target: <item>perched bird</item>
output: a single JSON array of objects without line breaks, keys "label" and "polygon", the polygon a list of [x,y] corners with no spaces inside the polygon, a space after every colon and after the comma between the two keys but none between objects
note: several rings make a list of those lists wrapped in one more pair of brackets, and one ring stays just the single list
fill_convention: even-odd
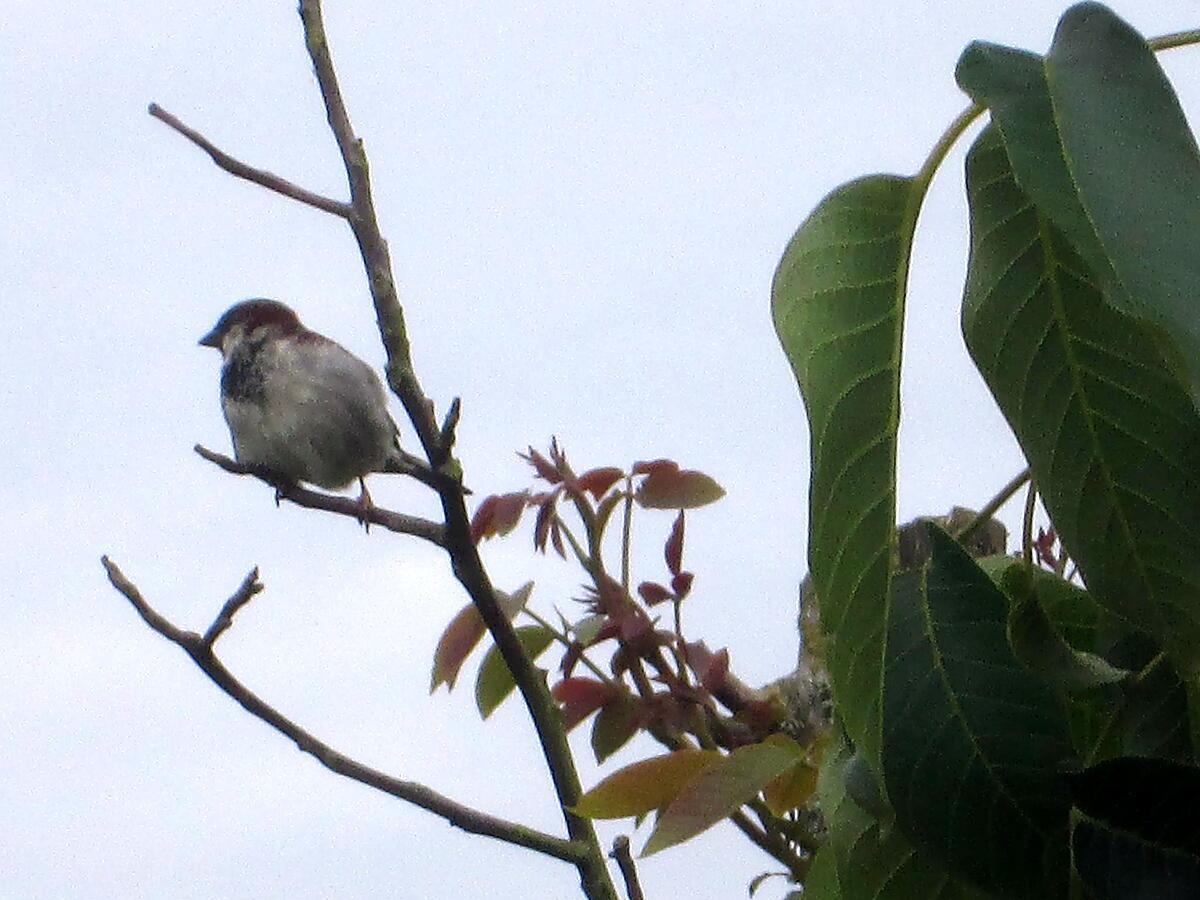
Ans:
[{"label": "perched bird", "polygon": [[221,351],[224,361],[221,376],[221,397],[237,460],[286,485],[304,482],[330,489],[342,489],[359,480],[364,511],[372,505],[363,477],[371,472],[406,471],[406,456],[399,447],[397,427],[389,413],[382,384],[372,368],[337,343],[305,327],[291,308],[271,299],[250,299],[233,305],[198,343]]}]

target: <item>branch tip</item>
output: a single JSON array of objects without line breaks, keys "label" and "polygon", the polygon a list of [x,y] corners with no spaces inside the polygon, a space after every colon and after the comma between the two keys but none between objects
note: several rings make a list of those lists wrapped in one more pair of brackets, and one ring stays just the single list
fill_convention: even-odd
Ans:
[{"label": "branch tip", "polygon": [[235,177],[252,182],[286,197],[345,219],[350,218],[351,208],[349,204],[326,197],[301,187],[266,170],[255,168],[231,156],[217,147],[199,132],[189,126],[154,102],[148,105],[148,114],[161,121],[209,155],[215,165]]}]

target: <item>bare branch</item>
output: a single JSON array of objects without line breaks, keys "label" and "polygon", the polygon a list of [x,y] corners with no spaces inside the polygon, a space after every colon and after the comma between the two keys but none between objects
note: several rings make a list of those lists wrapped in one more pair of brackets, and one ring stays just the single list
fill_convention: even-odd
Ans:
[{"label": "bare branch", "polygon": [[614,839],[613,849],[608,856],[616,861],[625,883],[629,900],[644,900],[644,895],[640,886],[636,869],[630,849],[630,842],[627,836],[620,835]]},{"label": "bare branch", "polygon": [[148,113],[164,123],[207,153],[217,166],[228,173],[310,206],[343,218],[349,218],[351,211],[350,204],[332,199],[300,187],[270,172],[252,167],[232,157],[212,144],[209,140],[155,103],[150,103]]},{"label": "bare branch", "polygon": [[452,800],[420,783],[398,779],[359,763],[332,748],[270,706],[242,684],[213,654],[210,634],[239,598],[243,604],[262,587],[254,571],[244,581],[205,636],[177,628],[153,609],[135,586],[106,555],[101,561],[113,586],[125,596],[152,629],[184,650],[198,667],[223,691],[251,714],[291,739],[300,750],[314,757],[323,765],[338,774],[430,811],[465,831],[490,837],[575,864],[587,854],[587,848],[582,842],[566,840],[477,810]]},{"label": "bare branch", "polygon": [[179,646],[184,646],[193,641],[198,642],[202,640],[200,636],[193,632],[183,632],[155,611],[144,599],[135,585],[127,579],[117,565],[106,556],[102,556],[101,560],[111,584],[129,600],[139,614],[151,629]]},{"label": "bare branch", "polygon": [[217,639],[232,625],[233,617],[243,607],[258,593],[263,589],[263,585],[258,580],[258,570],[256,566],[245,578],[235,593],[227,600],[216,618],[203,635],[202,642],[211,649]]},{"label": "bare branch", "polygon": [[352,211],[348,219],[365,266],[381,335],[387,356],[386,370],[389,384],[404,406],[430,464],[437,470],[445,460],[446,453],[440,446],[432,405],[421,388],[414,373],[407,330],[391,267],[390,253],[380,230],[373,202],[368,163],[361,140],[355,135],[341,93],[327,41],[319,0],[301,0],[299,7],[306,43],[327,113],[327,119],[343,160],[350,190]]},{"label": "bare branch", "polygon": [[965,542],[981,526],[987,523],[995,514],[1031,477],[1031,469],[1027,467],[1009,481],[975,516],[960,529],[951,534],[957,540]]},{"label": "bare branch", "polygon": [[445,546],[444,528],[440,524],[418,517],[400,513],[375,506],[365,507],[351,498],[314,491],[292,484],[281,483],[259,467],[242,464],[197,444],[194,448],[196,453],[206,460],[233,474],[254,476],[276,488],[278,498],[286,499],[298,506],[330,512],[382,527],[397,533],[406,534],[421,538],[441,547]]},{"label": "bare branch", "polygon": [[[326,109],[328,122],[342,157],[350,189],[353,212],[348,219],[363,260],[387,359],[387,381],[405,408],[431,467],[441,474],[453,465],[450,448],[444,445],[430,400],[425,396],[413,369],[407,330],[394,279],[387,244],[382,236],[373,203],[368,164],[361,140],[355,135],[342,97],[326,37],[319,0],[300,0],[299,8],[306,44]],[[583,791],[556,703],[551,696],[544,676],[527,657],[510,621],[498,605],[496,595],[471,535],[462,486],[450,477],[437,485],[445,517],[445,544],[453,570],[482,616],[528,707],[546,759],[570,837],[588,847],[586,856],[577,862],[582,889],[591,900],[616,900],[617,894],[592,824],[572,811]]]}]

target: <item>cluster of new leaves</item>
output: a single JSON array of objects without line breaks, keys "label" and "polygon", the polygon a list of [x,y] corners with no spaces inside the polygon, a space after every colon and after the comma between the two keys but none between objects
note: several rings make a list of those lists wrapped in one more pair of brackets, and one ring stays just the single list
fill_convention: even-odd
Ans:
[{"label": "cluster of new leaves", "polygon": [[[913,233],[933,168],[912,177],[871,175],[829,194],[796,233],[780,264],[773,287],[773,316],[809,413],[812,445],[809,560],[826,637],[826,659],[842,734],[824,760],[819,794],[830,833],[806,883],[805,898],[1059,898],[1200,897],[1200,461],[1200,152],[1151,45],[1099,3],[1068,9],[1045,56],[988,44],[968,46],[957,68],[957,81],[991,120],[970,149],[966,166],[972,244],[961,320],[968,349],[1019,442],[1062,547],[1046,534],[1020,558],[972,559],[948,535],[929,525],[932,558],[918,568],[900,571],[894,562],[896,445],[905,288]],[[1061,578],[1068,554],[1085,589]]]},{"label": "cluster of new leaves", "polygon": [[[693,589],[694,574],[683,568],[686,511],[719,500],[725,493],[711,477],[664,459],[635,463],[628,471],[610,465],[576,474],[556,441],[545,456],[532,448],[521,456],[532,466],[540,488],[490,496],[481,501],[471,522],[475,541],[511,533],[526,513],[534,513],[533,539],[536,550],[575,559],[586,575],[581,615],[569,616],[556,609],[557,625],[530,606],[532,584],[501,598],[507,613],[532,620],[516,629],[527,653],[536,658],[556,643],[563,649],[552,691],[568,731],[594,715],[590,745],[601,762],[644,730],[672,751],[621,768],[585,796],[575,811],[593,818],[639,817],[657,811],[657,824],[643,852],[653,852],[692,837],[761,795],[769,816],[779,816],[809,801],[816,787],[816,769],[809,751],[777,731],[786,710],[767,693],[747,688],[732,675],[728,650],[710,651],[703,642],[685,639],[680,608]],[[632,583],[630,576],[630,525],[634,507],[677,511],[662,548],[668,578]],[[442,635],[435,656],[432,685],[453,684],[463,663],[486,632],[474,605],[467,605]],[[485,654],[475,686],[479,710],[485,718],[513,691],[513,679],[495,647]],[[605,560],[606,533],[621,511],[621,575],[611,575]]]}]

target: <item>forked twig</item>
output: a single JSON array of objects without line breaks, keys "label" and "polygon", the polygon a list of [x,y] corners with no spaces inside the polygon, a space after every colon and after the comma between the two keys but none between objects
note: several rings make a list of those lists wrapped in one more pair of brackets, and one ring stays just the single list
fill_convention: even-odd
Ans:
[{"label": "forked twig", "polygon": [[203,636],[177,627],[155,610],[114,562],[105,556],[101,560],[111,583],[134,607],[151,629],[183,649],[198,667],[224,692],[250,713],[289,738],[303,751],[334,772],[432,812],[465,831],[490,837],[535,851],[576,865],[588,850],[583,843],[564,839],[487,814],[452,800],[420,783],[398,779],[359,763],[334,749],[273,708],[242,684],[213,653],[213,642],[230,624],[233,613],[262,588],[256,570],[248,575]]}]

